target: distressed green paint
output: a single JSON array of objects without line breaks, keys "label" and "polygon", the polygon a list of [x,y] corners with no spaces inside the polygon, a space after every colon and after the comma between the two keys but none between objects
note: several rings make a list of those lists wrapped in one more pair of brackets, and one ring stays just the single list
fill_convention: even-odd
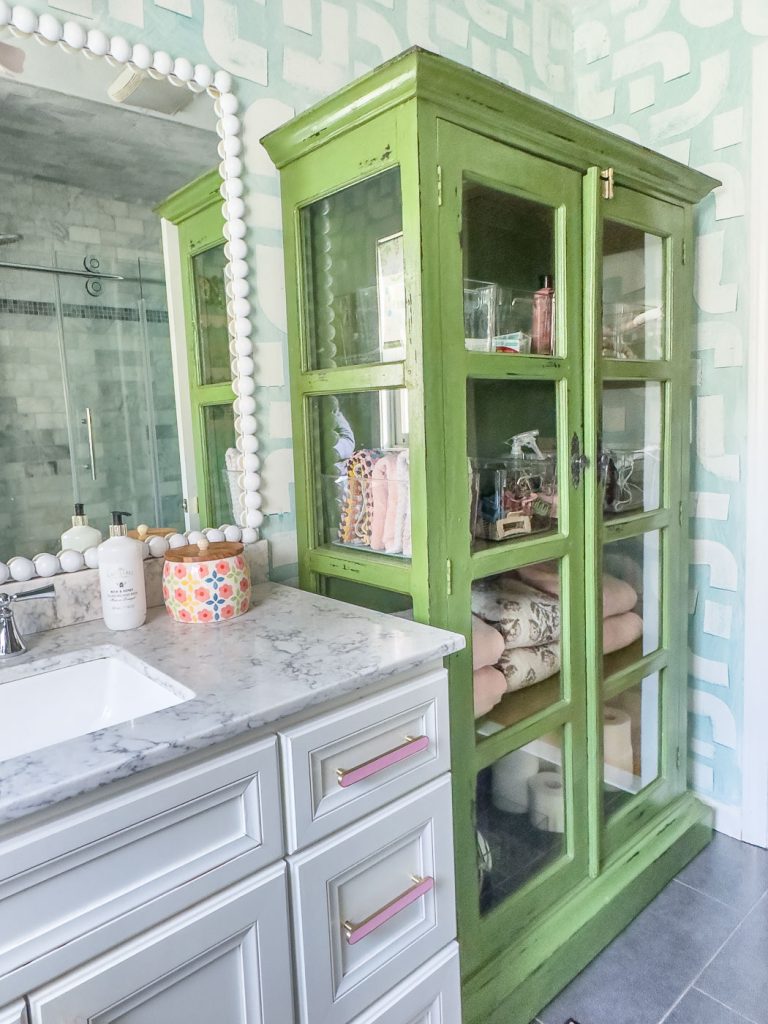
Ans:
[{"label": "distressed green paint", "polygon": [[[391,607],[391,592],[411,595],[416,619],[471,636],[471,581],[547,558],[562,559],[562,686],[561,699],[517,724],[477,743],[473,719],[471,650],[449,658],[458,921],[467,1023],[525,1024],[709,838],[709,814],[688,794],[674,755],[685,736],[684,695],[685,548],[678,516],[686,492],[684,463],[690,267],[681,264],[683,238],[690,229],[686,208],[715,182],[424,51],[410,51],[266,138],[265,145],[282,169],[301,584],[323,591],[330,577],[366,585],[357,592],[376,607]],[[405,364],[307,371],[299,219],[302,206],[396,162],[401,168],[408,319],[408,352]],[[320,544],[314,497],[312,439],[306,404],[312,396],[396,386],[403,382],[409,393],[413,556],[411,563],[364,551],[349,552]],[[557,333],[563,352],[547,359],[470,354],[463,347],[462,189],[465,177],[549,205],[555,212],[555,270],[558,282]],[[470,552],[466,395],[469,380],[551,382],[556,391],[560,513],[557,534]],[[486,915],[479,912],[474,806],[477,771],[553,728],[564,730],[567,803],[566,853]],[[668,235],[666,266],[673,358],[629,366],[601,358],[601,240],[604,215]],[[664,441],[664,508],[604,525],[597,439],[603,380],[661,380],[668,389]],[[602,681],[600,570],[605,539],[639,535],[654,528],[665,531],[663,648]],[[656,668],[663,674],[662,775],[602,826],[602,701]],[[582,437],[590,465],[577,488],[568,472],[572,434]],[[600,168],[616,170],[616,200],[600,198]]]}]

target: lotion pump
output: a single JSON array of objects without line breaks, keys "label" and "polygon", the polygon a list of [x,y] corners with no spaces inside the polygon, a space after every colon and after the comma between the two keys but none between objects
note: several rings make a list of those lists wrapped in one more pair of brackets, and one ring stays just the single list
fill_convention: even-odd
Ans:
[{"label": "lotion pump", "polygon": [[123,518],[131,515],[127,512],[113,511],[109,539],[100,544],[98,550],[98,562],[104,624],[111,630],[125,630],[139,627],[144,623],[146,616],[146,594],[143,562],[145,547],[143,543],[128,536]]},{"label": "lotion pump", "polygon": [[61,535],[61,549],[84,552],[89,548],[99,545],[103,539],[99,530],[89,525],[88,518],[85,512],[83,504],[77,502],[74,506],[74,514],[72,518],[72,526]]}]

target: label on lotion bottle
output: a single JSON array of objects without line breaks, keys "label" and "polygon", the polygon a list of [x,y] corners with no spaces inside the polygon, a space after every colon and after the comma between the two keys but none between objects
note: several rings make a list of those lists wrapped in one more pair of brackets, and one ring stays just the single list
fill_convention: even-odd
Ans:
[{"label": "label on lotion bottle", "polygon": [[115,511],[112,515],[112,524],[110,528],[110,538],[99,545],[99,577],[104,620],[107,627],[114,630],[132,629],[142,625],[146,617],[146,597],[144,571],[144,546],[142,542],[127,536],[127,529],[122,520],[131,513]]}]

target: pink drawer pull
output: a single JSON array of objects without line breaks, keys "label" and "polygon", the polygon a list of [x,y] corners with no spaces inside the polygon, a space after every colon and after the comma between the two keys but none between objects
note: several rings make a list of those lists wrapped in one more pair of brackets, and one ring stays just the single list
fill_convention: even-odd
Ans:
[{"label": "pink drawer pull", "polygon": [[337,769],[338,782],[341,787],[346,788],[404,760],[418,753],[428,749],[430,741],[428,736],[423,735],[416,737],[406,736],[406,742],[351,769]]},{"label": "pink drawer pull", "polygon": [[343,925],[348,944],[355,944],[364,938],[435,887],[433,877],[419,878],[411,876],[415,884],[399,896],[360,923],[345,921]]}]

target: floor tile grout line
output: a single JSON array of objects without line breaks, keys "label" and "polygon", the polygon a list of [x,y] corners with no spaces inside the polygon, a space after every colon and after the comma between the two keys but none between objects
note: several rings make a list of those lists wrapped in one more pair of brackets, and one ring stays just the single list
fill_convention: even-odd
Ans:
[{"label": "floor tile grout line", "polygon": [[[680,880],[679,878],[675,878],[674,881],[688,889],[695,892],[700,895],[732,910],[730,904],[698,888]],[[751,905],[748,911],[746,911],[744,916],[746,917],[753,907]],[[763,894],[757,900],[761,899]]]},{"label": "floor tile grout line", "polygon": [[695,984],[691,987],[696,991],[701,993],[701,994],[722,1006],[737,1016],[740,1020],[744,1020],[748,1024],[756,1024],[758,1023],[751,1018],[747,1017],[738,1010],[709,993],[697,988]]},{"label": "floor tile grout line", "polygon": [[739,929],[746,919],[740,920],[713,954],[707,961],[674,1003],[670,1007],[658,1022],[658,1024],[664,1024],[668,1019],[672,1012],[695,985],[704,972],[716,958]]}]

